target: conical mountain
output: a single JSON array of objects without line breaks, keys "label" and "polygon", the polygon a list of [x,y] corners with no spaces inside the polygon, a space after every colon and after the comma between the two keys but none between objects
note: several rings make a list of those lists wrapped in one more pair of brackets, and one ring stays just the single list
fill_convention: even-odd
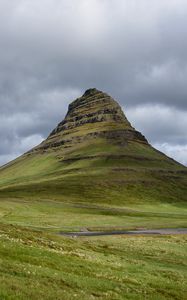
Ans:
[{"label": "conical mountain", "polygon": [[38,147],[36,149],[45,149],[63,147],[61,148],[73,147],[86,141],[92,143],[95,138],[105,139],[111,143],[115,143],[119,145],[126,145],[128,141],[133,140],[138,142],[147,144],[146,139],[138,132],[133,128],[127,119],[118,103],[108,95],[96,89],[90,89],[85,92],[83,96],[72,102],[69,106],[68,112],[64,120],[56,127],[45,141]]},{"label": "conical mountain", "polygon": [[175,201],[184,201],[186,197],[186,168],[177,162],[152,147],[141,133],[135,130],[127,119],[118,103],[107,94],[95,89],[89,89],[83,95],[70,104],[66,116],[51,133],[45,141],[19,158],[0,169],[0,192],[15,197],[25,195],[30,197],[59,199],[65,201],[82,201],[103,202],[123,205],[128,201],[141,202],[143,198],[146,202]]}]

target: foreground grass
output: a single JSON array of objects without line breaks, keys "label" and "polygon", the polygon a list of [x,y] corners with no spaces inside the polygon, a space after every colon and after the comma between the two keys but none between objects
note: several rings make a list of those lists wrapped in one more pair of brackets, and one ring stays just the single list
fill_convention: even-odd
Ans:
[{"label": "foreground grass", "polygon": [[187,262],[187,251],[186,236],[170,236],[158,237],[160,236],[148,237],[139,236],[127,237],[121,236],[109,237],[72,239],[26,229],[9,225],[1,224],[0,229],[0,280],[1,284],[0,293],[0,300],[11,299],[86,299],[109,299],[113,300],[128,299],[153,299],[157,300],[172,299],[176,299],[180,300],[185,299],[187,282],[187,276],[186,272]]}]

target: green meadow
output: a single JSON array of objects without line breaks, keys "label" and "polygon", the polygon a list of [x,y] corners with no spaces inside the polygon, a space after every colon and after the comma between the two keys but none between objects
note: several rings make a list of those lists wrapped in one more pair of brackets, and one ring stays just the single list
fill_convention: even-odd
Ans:
[{"label": "green meadow", "polygon": [[121,208],[107,205],[103,205],[103,206],[96,204],[71,203],[47,200],[38,200],[38,201],[22,199],[1,199],[0,204],[0,214],[1,222],[8,224],[13,224],[25,227],[39,229],[56,232],[63,231],[77,231],[85,229],[90,230],[107,230],[122,229],[153,228],[168,228],[187,227],[187,207],[183,204],[177,206],[169,204],[155,206],[141,205],[139,207],[131,206]]},{"label": "green meadow", "polygon": [[187,250],[186,237],[182,235],[174,236],[124,236],[83,238],[73,239],[41,231],[1,223],[0,236],[0,299],[51,299],[84,299],[109,299],[113,300],[128,299],[141,299],[168,300],[175,299],[179,300],[186,299],[187,288],[187,259],[186,254]]}]

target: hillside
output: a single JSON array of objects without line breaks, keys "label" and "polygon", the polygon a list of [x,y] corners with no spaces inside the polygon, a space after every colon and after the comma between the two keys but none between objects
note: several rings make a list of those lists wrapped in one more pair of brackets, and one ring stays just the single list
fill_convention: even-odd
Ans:
[{"label": "hillside", "polygon": [[36,147],[17,159],[0,168],[0,192],[1,196],[15,197],[44,198],[67,201],[106,204],[123,206],[129,204],[154,203],[159,202],[173,203],[186,201],[187,191],[187,169],[177,162],[152,147],[143,135],[132,127],[117,102],[108,95],[95,89],[88,89],[83,96],[70,103],[66,118],[51,132],[48,138]]}]

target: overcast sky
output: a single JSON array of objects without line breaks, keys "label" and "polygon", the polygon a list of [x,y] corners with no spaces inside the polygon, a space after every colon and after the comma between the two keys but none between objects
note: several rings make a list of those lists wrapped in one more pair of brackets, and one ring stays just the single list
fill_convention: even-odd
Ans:
[{"label": "overcast sky", "polygon": [[48,136],[49,132],[64,118],[68,104],[90,87],[95,87],[108,93],[116,99],[122,106],[126,115],[134,127],[145,135],[149,141],[156,147],[177,160],[187,165],[187,0],[13,0],[0,0],[0,148],[0,164],[3,164],[26,151]]}]

